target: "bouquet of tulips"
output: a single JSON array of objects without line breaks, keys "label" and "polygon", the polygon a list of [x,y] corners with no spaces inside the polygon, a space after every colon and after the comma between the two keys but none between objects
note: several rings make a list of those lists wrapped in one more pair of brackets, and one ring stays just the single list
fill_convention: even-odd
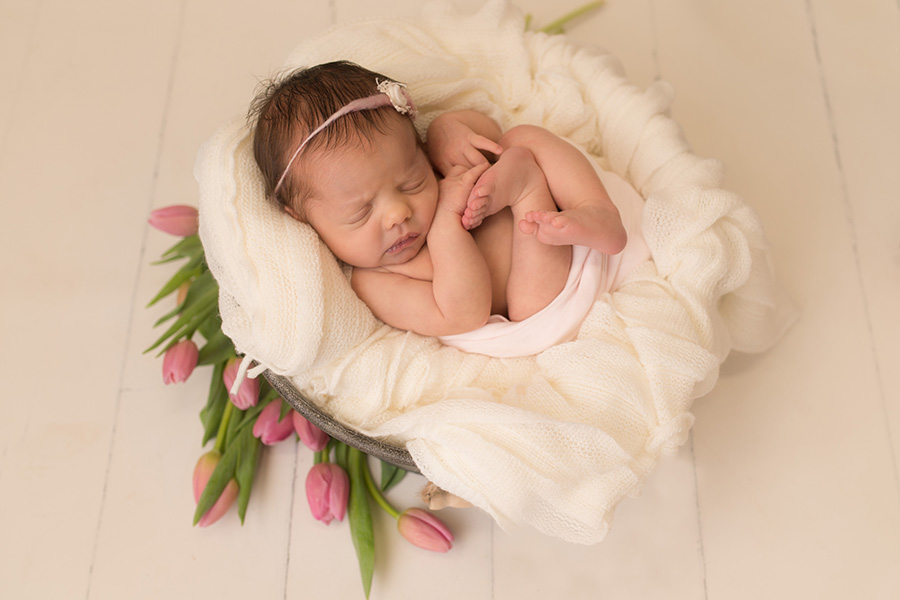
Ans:
[{"label": "bouquet of tulips", "polygon": [[198,233],[198,213],[194,207],[178,205],[152,211],[149,221],[155,229],[183,238],[164,254],[158,264],[186,261],[149,303],[150,307],[175,293],[175,306],[154,325],[171,324],[146,352],[159,349],[165,384],[184,382],[200,364],[213,367],[208,397],[199,415],[203,428],[202,447],[214,440],[214,447],[200,456],[193,473],[193,492],[196,505],[194,524],[203,527],[216,523],[237,501],[239,519],[244,520],[262,449],[292,437],[292,433],[314,453],[314,465],[306,478],[306,493],[312,516],[326,525],[347,515],[360,567],[364,591],[368,598],[374,569],[374,540],[369,498],[397,520],[399,532],[412,543],[427,550],[446,552],[452,547],[453,536],[446,526],[429,512],[414,507],[400,513],[386,499],[384,493],[403,478],[406,471],[382,461],[380,484],[374,482],[365,454],[326,435],[289,406],[265,380],[244,379],[232,394],[240,366],[232,341],[222,333],[218,307],[218,286],[207,266]]}]

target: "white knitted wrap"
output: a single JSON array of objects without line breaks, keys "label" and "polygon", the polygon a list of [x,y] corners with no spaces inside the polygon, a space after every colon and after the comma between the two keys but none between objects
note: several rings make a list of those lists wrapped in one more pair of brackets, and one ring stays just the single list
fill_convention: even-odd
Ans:
[{"label": "white knitted wrap", "polygon": [[527,358],[501,359],[463,353],[429,338],[383,326],[352,292],[345,272],[312,230],[268,204],[252,154],[250,134],[241,116],[218,131],[201,150],[195,170],[200,186],[201,236],[210,268],[219,283],[223,328],[239,350],[291,381],[337,419],[362,432],[405,444],[421,472],[437,485],[472,502],[504,525],[527,523],[542,531],[574,542],[593,543],[605,537],[616,502],[636,493],[661,456],[683,444],[692,423],[691,400],[709,391],[729,350],[762,351],[774,343],[791,321],[791,311],[775,285],[764,234],[755,212],[738,196],[721,189],[721,165],[693,155],[667,111],[673,95],[669,85],[658,81],[644,92],[627,83],[615,58],[561,37],[526,32],[523,14],[503,0],[494,0],[472,16],[460,15],[447,3],[429,4],[419,18],[370,20],[338,26],[300,45],[286,63],[293,68],[345,58],[405,83],[420,112],[416,123],[422,133],[437,114],[452,109],[474,109],[489,115],[506,128],[523,123],[539,124],[585,148],[603,167],[627,179],[646,199],[644,231],[654,259],[637,269],[620,288],[598,300],[581,327],[578,339]]}]

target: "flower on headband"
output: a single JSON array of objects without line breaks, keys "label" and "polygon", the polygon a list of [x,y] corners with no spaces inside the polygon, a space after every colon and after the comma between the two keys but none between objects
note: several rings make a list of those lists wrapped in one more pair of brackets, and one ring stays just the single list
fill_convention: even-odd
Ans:
[{"label": "flower on headband", "polygon": [[405,90],[405,85],[391,80],[377,81],[377,90],[382,93],[388,96],[393,106],[399,113],[404,114],[414,113],[415,109],[408,94]]}]

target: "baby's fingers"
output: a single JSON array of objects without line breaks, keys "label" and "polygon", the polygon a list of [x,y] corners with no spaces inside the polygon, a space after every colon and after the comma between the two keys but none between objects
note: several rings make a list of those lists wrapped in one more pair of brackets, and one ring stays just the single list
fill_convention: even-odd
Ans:
[{"label": "baby's fingers", "polygon": [[467,185],[473,186],[481,176],[491,165],[485,161],[485,162],[474,165],[463,174],[462,179]]},{"label": "baby's fingers", "polygon": [[477,134],[472,136],[470,143],[477,149],[491,153],[498,156],[503,152],[502,146],[496,142],[488,138]]},{"label": "baby's fingers", "polygon": [[448,186],[457,183],[462,184],[471,188],[480,177],[490,166],[486,161],[482,164],[478,164],[468,167],[461,165],[456,165],[449,169],[445,177],[442,181],[443,184]]}]

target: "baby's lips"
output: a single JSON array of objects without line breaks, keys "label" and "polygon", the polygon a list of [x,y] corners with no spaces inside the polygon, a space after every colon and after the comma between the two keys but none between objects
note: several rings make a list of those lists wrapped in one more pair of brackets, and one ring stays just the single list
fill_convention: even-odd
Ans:
[{"label": "baby's lips", "polygon": [[407,245],[418,237],[418,234],[407,234],[401,238],[390,247],[386,252],[386,254],[390,254],[394,253],[398,251]]}]

